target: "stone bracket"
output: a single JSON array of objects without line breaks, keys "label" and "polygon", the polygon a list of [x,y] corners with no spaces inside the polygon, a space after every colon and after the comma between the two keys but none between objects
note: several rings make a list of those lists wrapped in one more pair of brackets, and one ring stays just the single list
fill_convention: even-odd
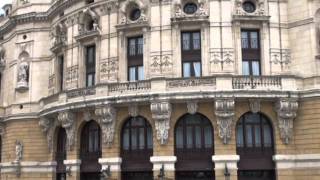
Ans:
[{"label": "stone bracket", "polygon": [[73,150],[72,149],[74,145],[75,140],[76,122],[74,113],[73,113],[69,111],[63,111],[65,112],[60,112],[58,115],[58,122],[62,124],[60,125],[64,128],[65,128],[67,136],[67,146],[69,150]]},{"label": "stone bracket", "polygon": [[215,101],[215,112],[218,128],[219,132],[219,136],[223,141],[224,144],[228,144],[229,140],[231,139],[232,133],[232,124],[234,120],[235,110],[234,111],[235,106],[235,102],[234,99],[219,99]]}]

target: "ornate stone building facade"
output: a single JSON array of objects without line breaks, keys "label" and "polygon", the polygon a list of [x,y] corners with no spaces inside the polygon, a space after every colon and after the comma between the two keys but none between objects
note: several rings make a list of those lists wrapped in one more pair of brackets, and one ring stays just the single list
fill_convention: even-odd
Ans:
[{"label": "ornate stone building facade", "polygon": [[1,180],[29,179],[36,180],[94,180],[98,179],[137,180],[165,179],[188,180],[198,179],[267,180],[316,180],[320,179],[320,66],[320,2],[316,0],[112,0],[13,0],[11,5],[4,5],[5,15],[0,17],[0,69],[1,75],[0,110]]}]

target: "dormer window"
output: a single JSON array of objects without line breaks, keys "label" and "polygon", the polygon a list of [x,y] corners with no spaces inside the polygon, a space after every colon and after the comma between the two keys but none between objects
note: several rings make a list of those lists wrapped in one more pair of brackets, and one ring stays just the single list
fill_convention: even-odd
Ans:
[{"label": "dormer window", "polygon": [[244,11],[248,13],[254,13],[256,9],[256,7],[254,3],[250,1],[245,1],[242,6]]},{"label": "dormer window", "polygon": [[198,8],[196,4],[194,3],[189,3],[185,4],[185,5],[183,9],[186,14],[194,14],[197,10]]}]

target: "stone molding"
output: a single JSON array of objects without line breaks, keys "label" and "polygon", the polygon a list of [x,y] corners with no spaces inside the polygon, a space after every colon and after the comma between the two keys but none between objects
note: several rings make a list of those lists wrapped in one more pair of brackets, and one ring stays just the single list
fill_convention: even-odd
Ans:
[{"label": "stone molding", "polygon": [[112,143],[113,143],[115,131],[116,117],[117,113],[115,108],[112,105],[108,104],[106,105],[101,107],[97,107],[95,111],[95,115],[97,116],[97,119],[101,126],[103,137],[103,142],[109,146],[107,147],[111,147]]},{"label": "stone molding", "polygon": [[71,172],[79,172],[80,170],[81,160],[79,159],[75,159],[71,160],[65,160],[63,161],[65,166],[67,167],[67,170],[69,168]]},{"label": "stone molding", "polygon": [[177,161],[177,157],[175,156],[154,156],[150,157],[150,159],[151,163],[153,163],[153,171],[159,171],[162,167],[163,164],[164,166],[164,170],[167,171],[175,171],[175,164]]},{"label": "stone molding", "polygon": [[121,172],[121,168],[122,158],[120,157],[113,157],[111,158],[99,158],[99,162],[102,166],[102,170],[103,169],[109,168],[107,167],[110,166],[110,170],[113,172]]},{"label": "stone molding", "polygon": [[320,168],[320,154],[306,154],[288,155],[283,155],[279,154],[273,156],[273,160],[275,161],[277,170],[278,169],[299,169]]},{"label": "stone molding", "polygon": [[157,135],[156,136],[158,140],[159,140],[161,145],[167,144],[167,143],[169,136],[170,123],[172,108],[171,104],[167,101],[162,101],[164,102],[152,102],[150,106],[152,117],[153,118],[155,122],[155,126]]},{"label": "stone molding", "polygon": [[232,123],[233,124],[235,112],[235,103],[234,99],[217,99],[215,102],[215,111],[216,119],[218,127],[219,132],[219,136],[223,141],[224,144],[228,144],[228,143],[231,138],[233,129]]},{"label": "stone molding", "polygon": [[280,137],[284,144],[289,144],[290,140],[292,139],[293,133],[293,126],[294,120],[297,115],[298,107],[298,103],[297,99],[287,98],[285,99],[279,99],[275,106],[278,118],[278,125],[280,133]]},{"label": "stone molding", "polygon": [[69,111],[63,111],[65,112],[60,112],[58,115],[58,122],[62,124],[60,125],[64,128],[65,128],[67,136],[67,147],[69,151],[72,150],[75,142],[76,123],[75,114]]},{"label": "stone molding", "polygon": [[228,169],[237,170],[238,168],[237,169],[237,164],[240,159],[240,156],[238,155],[214,155],[213,157],[212,155],[212,160],[215,164],[215,170],[220,169],[224,169],[225,167],[226,164],[228,168]]},{"label": "stone molding", "polygon": [[17,169],[18,166],[21,172],[34,173],[46,173],[46,172],[50,173],[55,171],[56,169],[56,162],[41,162],[25,161],[21,161],[19,164],[10,162],[4,162],[0,164],[1,173],[16,173]]}]

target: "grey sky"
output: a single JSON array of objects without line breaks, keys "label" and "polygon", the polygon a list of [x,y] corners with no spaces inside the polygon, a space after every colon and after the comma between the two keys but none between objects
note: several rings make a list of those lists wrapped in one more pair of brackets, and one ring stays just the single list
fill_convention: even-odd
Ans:
[{"label": "grey sky", "polygon": [[12,0],[0,0],[0,14],[4,14],[3,13],[2,7],[6,4],[8,4],[12,2]]}]

